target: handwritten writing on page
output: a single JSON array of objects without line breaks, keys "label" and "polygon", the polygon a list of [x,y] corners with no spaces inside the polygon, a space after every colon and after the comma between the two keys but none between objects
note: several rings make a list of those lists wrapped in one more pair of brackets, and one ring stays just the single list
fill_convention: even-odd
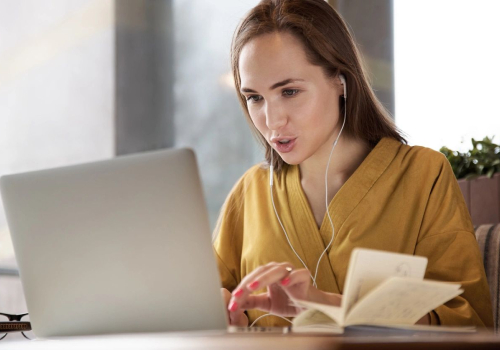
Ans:
[{"label": "handwritten writing on page", "polygon": [[347,316],[345,322],[345,326],[357,324],[380,325],[412,325],[427,313],[463,292],[460,288],[460,284],[454,284],[403,277],[392,277],[381,284],[368,295],[357,303],[350,311]]},{"label": "handwritten writing on page", "polygon": [[354,305],[373,289],[390,277],[396,276],[403,277],[410,277],[422,280],[424,276],[428,258],[411,255],[357,248],[352,252],[346,279],[342,302],[341,306],[344,310],[344,317]]}]

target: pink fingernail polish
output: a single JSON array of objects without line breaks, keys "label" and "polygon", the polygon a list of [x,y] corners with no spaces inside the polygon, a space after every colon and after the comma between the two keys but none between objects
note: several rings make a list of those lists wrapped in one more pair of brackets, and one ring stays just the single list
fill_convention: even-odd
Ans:
[{"label": "pink fingernail polish", "polygon": [[238,307],[237,303],[233,301],[233,302],[230,303],[228,309],[228,310],[232,312],[236,311],[237,307]]},{"label": "pink fingernail polish", "polygon": [[284,286],[288,285],[290,283],[290,279],[291,278],[287,277],[285,278],[281,281],[281,285]]},{"label": "pink fingernail polish", "polygon": [[252,290],[256,290],[259,286],[259,281],[255,281],[251,283],[248,286],[249,289]]},{"label": "pink fingernail polish", "polygon": [[242,289],[238,289],[234,291],[233,294],[234,297],[239,297],[243,294],[243,290]]}]

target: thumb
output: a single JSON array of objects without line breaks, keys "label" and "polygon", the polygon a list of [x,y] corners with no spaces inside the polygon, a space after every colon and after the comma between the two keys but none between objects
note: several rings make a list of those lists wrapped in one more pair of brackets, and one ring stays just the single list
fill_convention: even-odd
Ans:
[{"label": "thumb", "polygon": [[229,312],[229,317],[230,325],[241,327],[247,327],[249,322],[248,319],[247,315],[241,310],[240,310],[233,312]]}]

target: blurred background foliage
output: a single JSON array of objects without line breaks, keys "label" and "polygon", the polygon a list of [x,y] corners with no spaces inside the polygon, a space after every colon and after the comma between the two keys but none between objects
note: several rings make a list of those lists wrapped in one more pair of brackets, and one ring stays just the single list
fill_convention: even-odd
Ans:
[{"label": "blurred background foliage", "polygon": [[496,173],[500,173],[500,145],[493,142],[494,135],[490,138],[486,136],[482,141],[478,141],[472,138],[472,149],[469,150],[463,153],[456,151],[454,151],[444,146],[440,150],[448,159],[452,167],[454,173],[457,179],[473,179],[483,175],[485,175],[490,178]]}]

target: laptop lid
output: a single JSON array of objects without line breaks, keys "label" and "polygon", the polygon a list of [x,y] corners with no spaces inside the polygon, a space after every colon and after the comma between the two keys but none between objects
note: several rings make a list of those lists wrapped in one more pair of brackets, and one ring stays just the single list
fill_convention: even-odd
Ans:
[{"label": "laptop lid", "polygon": [[226,329],[226,315],[220,293],[220,281],[213,253],[207,213],[194,153],[187,149],[172,149],[128,156],[87,164],[6,176],[0,179],[1,193],[12,238],[33,330],[37,337],[47,337],[130,332],[153,332]]}]

